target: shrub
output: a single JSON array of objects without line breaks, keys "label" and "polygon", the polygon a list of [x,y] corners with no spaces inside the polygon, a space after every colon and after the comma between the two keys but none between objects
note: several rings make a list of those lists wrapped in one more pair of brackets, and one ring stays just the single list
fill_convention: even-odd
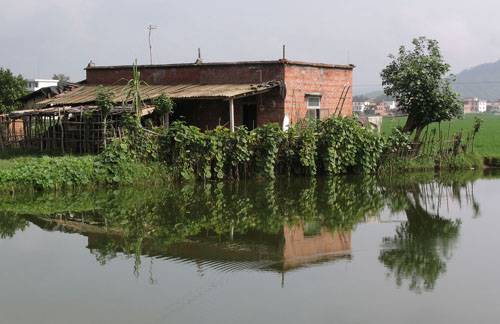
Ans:
[{"label": "shrub", "polygon": [[369,173],[376,170],[383,150],[383,142],[380,136],[369,129],[364,128],[357,120],[350,118],[340,118],[330,118],[320,123],[319,127],[320,131],[318,150],[318,156],[323,172],[329,175],[340,174],[357,171]]},{"label": "shrub", "polygon": [[281,173],[314,176],[320,171],[330,175],[351,172],[373,173],[377,168],[384,148],[384,143],[381,136],[371,130],[363,128],[356,120],[348,118],[332,118],[321,122],[302,121],[285,132],[276,124],[268,124],[251,131],[243,127],[236,128],[234,132],[230,132],[227,128],[221,127],[205,132],[194,126],[187,125],[181,122],[176,122],[160,136],[160,157],[165,164],[171,167],[176,177],[185,179],[196,178],[205,180],[238,179],[242,176],[254,175],[270,179]]},{"label": "shrub", "polygon": [[275,178],[277,159],[280,145],[284,139],[284,133],[278,125],[273,123],[274,124],[267,124],[252,131],[254,138],[253,148],[255,165],[255,173],[259,176],[271,179]]},{"label": "shrub", "polygon": [[0,170],[0,184],[4,186],[27,186],[36,190],[57,189],[80,186],[84,186],[92,184],[95,178],[94,169],[94,159],[91,157],[73,157],[69,156],[63,157],[49,157],[45,156],[40,158],[35,158],[16,164],[9,168]]},{"label": "shrub", "polygon": [[245,127],[236,127],[234,132],[231,133],[228,129],[224,128],[227,138],[224,147],[226,151],[225,155],[226,159],[226,169],[229,173],[229,177],[239,179],[241,174],[246,175],[249,171],[249,164],[253,156],[252,145],[253,147],[253,138]]},{"label": "shrub", "polygon": [[317,174],[317,148],[318,134],[317,123],[312,121],[303,120],[290,128],[285,135],[285,137],[280,149],[280,171],[289,174],[300,174],[314,176]]},{"label": "shrub", "polygon": [[188,179],[200,174],[199,170],[200,161],[205,159],[204,155],[205,135],[200,129],[194,126],[189,126],[181,122],[174,122],[165,132],[160,139],[161,158],[168,164],[172,166],[175,176]]}]

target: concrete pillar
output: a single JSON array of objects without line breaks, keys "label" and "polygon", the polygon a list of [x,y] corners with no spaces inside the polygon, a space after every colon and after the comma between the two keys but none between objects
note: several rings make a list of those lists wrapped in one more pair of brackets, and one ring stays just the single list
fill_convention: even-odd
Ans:
[{"label": "concrete pillar", "polygon": [[230,99],[229,103],[229,107],[230,125],[230,131],[233,132],[235,131],[234,113],[234,99]]}]

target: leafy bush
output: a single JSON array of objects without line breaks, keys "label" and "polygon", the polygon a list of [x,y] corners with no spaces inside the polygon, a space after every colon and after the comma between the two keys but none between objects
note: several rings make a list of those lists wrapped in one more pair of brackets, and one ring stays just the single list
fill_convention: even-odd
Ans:
[{"label": "leafy bush", "polygon": [[284,139],[284,133],[277,124],[267,124],[252,131],[252,134],[255,138],[253,145],[254,158],[255,162],[255,170],[257,175],[267,178],[273,179],[275,176],[275,169],[280,145]]},{"label": "leafy bush", "polygon": [[317,153],[318,131],[316,122],[304,120],[291,127],[287,132],[281,148],[280,165],[281,165],[280,170],[289,174],[302,174],[312,176],[316,175],[317,171]]},{"label": "leafy bush", "polygon": [[235,132],[231,133],[228,129],[223,128],[227,135],[227,139],[224,146],[226,153],[225,155],[226,159],[226,166],[229,173],[229,177],[239,179],[241,171],[245,176],[248,172],[249,168],[249,164],[253,156],[252,146],[253,138],[245,127],[236,127]]},{"label": "leafy bush", "polygon": [[138,153],[130,142],[130,137],[121,140],[117,139],[110,143],[102,153],[96,156],[73,156],[51,157],[47,156],[26,158],[15,158],[5,167],[0,169],[0,189],[14,191],[20,188],[38,190],[54,190],[74,188],[93,187],[101,185],[118,185],[136,183],[143,181],[162,180],[168,175],[165,167],[158,167],[158,163],[145,163],[140,160]]},{"label": "leafy bush", "polygon": [[58,189],[66,187],[83,186],[91,184],[95,180],[94,167],[94,159],[91,157],[49,157],[45,156],[40,158],[35,158],[27,162],[16,164],[10,168],[0,170],[0,184],[4,185],[23,185],[28,186],[36,190],[53,189]]},{"label": "leafy bush", "polygon": [[355,165],[357,152],[356,141],[354,132],[352,131],[353,127],[359,127],[356,121],[351,119],[335,118],[330,118],[321,123],[320,126],[319,157],[323,171],[329,175],[345,173],[353,166]]},{"label": "leafy bush", "polygon": [[324,172],[329,175],[340,174],[357,171],[368,173],[374,172],[377,169],[384,146],[381,136],[366,128],[362,127],[360,123],[355,119],[338,117],[340,118],[331,118],[320,123],[320,135],[318,149],[318,157]]},{"label": "leafy bush", "polygon": [[153,104],[155,107],[155,114],[159,115],[162,121],[162,125],[166,127],[169,127],[169,116],[173,113],[173,109],[175,105],[174,101],[169,97],[164,94],[161,94],[161,95],[153,100]]},{"label": "leafy bush", "polygon": [[173,170],[176,176],[186,179],[191,178],[196,175],[202,174],[199,170],[202,163],[201,160],[205,159],[204,155],[205,135],[198,127],[187,125],[181,122],[174,122],[165,132],[160,139],[161,158],[168,164],[173,165]]},{"label": "leafy bush", "polygon": [[238,179],[242,176],[254,175],[260,177],[272,179],[278,174],[297,174],[314,176],[320,171],[330,175],[351,172],[372,173],[377,169],[384,147],[384,142],[381,136],[369,129],[363,128],[356,120],[348,118],[333,118],[320,122],[302,121],[285,132],[276,124],[268,124],[251,131],[243,127],[237,128],[234,133],[225,128],[221,127],[205,132],[194,126],[190,126],[180,122],[174,122],[160,137],[160,157],[163,162],[171,167],[176,177],[185,179],[196,178],[205,180],[218,179]]},{"label": "leafy bush", "polygon": [[358,167],[362,173],[374,173],[378,168],[380,164],[385,145],[383,138],[378,134],[369,129],[361,127],[356,130],[357,136],[356,145],[357,149],[357,155],[356,160],[358,164]]}]

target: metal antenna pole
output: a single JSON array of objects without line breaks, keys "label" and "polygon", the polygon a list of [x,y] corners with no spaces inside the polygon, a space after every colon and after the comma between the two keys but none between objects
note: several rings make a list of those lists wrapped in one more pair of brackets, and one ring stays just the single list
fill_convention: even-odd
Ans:
[{"label": "metal antenna pole", "polygon": [[147,28],[148,30],[148,39],[149,47],[150,61],[150,65],[152,65],[153,64],[152,51],[151,37],[152,31],[153,30],[158,28],[158,26],[150,24]]}]

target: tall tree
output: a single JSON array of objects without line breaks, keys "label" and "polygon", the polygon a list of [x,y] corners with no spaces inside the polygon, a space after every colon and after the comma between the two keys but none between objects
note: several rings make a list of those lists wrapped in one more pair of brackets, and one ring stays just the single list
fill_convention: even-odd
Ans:
[{"label": "tall tree", "polygon": [[60,85],[61,82],[68,82],[70,81],[70,77],[64,74],[60,73],[61,74],[54,74],[52,78],[54,80],[58,80]]},{"label": "tall tree", "polygon": [[457,93],[452,90],[450,81],[447,77],[451,66],[445,62],[441,54],[438,42],[423,37],[412,40],[413,48],[408,50],[404,45],[400,47],[398,55],[388,55],[392,62],[384,68],[381,74],[385,94],[394,97],[402,111],[409,115],[403,130],[409,133],[415,132],[415,138],[418,142],[422,130],[430,123],[443,121],[458,117],[463,113],[463,106]]},{"label": "tall tree", "polygon": [[0,113],[8,112],[19,108],[20,104],[18,99],[26,94],[27,94],[27,83],[25,79],[20,75],[16,76],[8,69],[0,68]]}]

